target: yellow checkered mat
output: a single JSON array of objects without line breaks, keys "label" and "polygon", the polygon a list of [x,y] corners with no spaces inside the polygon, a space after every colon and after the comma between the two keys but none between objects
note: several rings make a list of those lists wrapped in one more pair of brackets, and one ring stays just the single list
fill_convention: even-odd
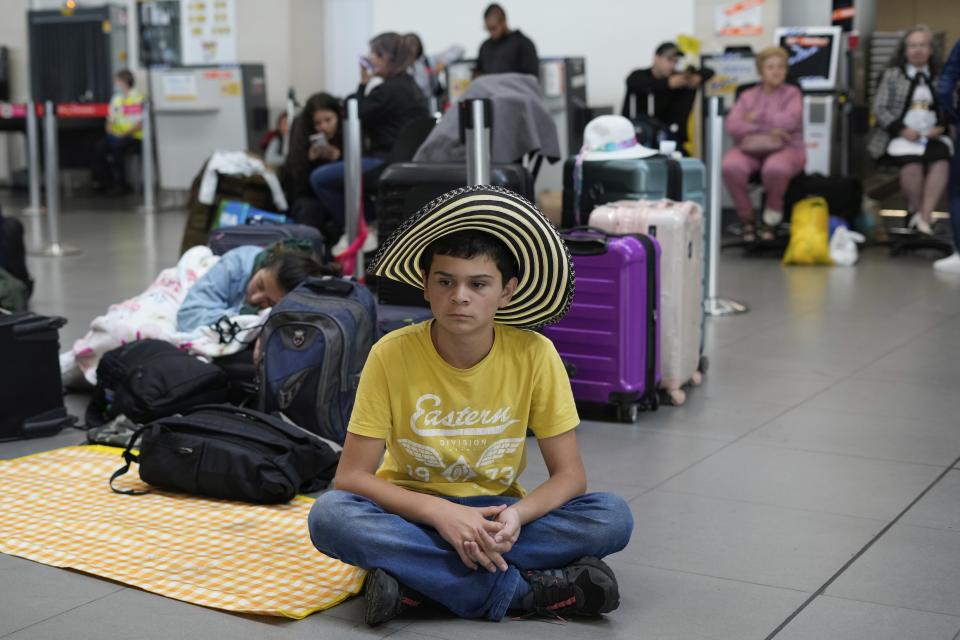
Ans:
[{"label": "yellow checkered mat", "polygon": [[[63,448],[0,463],[0,551],[56,567],[72,568],[190,603],[236,612],[300,618],[335,605],[360,590],[365,572],[320,554],[310,543],[306,520],[313,500],[302,496],[285,505],[267,506],[214,500],[158,491],[142,496],[118,495],[108,488],[108,478],[121,464],[120,449],[98,446],[81,446]],[[145,488],[135,470],[117,481],[118,488]]]}]

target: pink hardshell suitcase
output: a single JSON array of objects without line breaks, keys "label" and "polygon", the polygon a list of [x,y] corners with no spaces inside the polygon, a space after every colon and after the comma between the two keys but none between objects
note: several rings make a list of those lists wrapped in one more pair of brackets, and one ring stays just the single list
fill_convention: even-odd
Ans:
[{"label": "pink hardshell suitcase", "polygon": [[656,237],[661,247],[661,360],[662,376],[661,387],[667,400],[676,405],[684,404],[686,397],[683,387],[691,383],[695,385],[700,383],[704,366],[701,353],[703,318],[702,289],[704,253],[703,248],[703,218],[700,206],[693,202],[676,202],[668,200],[622,200],[597,207],[590,216],[590,225],[614,233],[641,233]]}]

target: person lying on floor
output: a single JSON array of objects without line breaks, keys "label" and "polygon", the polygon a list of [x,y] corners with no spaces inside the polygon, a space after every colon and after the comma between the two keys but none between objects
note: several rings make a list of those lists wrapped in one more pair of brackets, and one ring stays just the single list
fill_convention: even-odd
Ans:
[{"label": "person lying on floor", "polygon": [[[92,321],[88,333],[59,357],[65,385],[72,386],[81,384],[80,375],[90,384],[96,384],[96,369],[103,354],[128,342],[149,338],[164,340],[192,353],[212,358],[233,354],[244,349],[262,321],[258,315],[309,276],[335,274],[338,269],[320,263],[311,253],[283,246],[266,249],[252,246],[238,247],[220,257],[214,256],[208,247],[198,246],[187,251],[174,267],[163,270],[145,291],[109,308],[107,312]],[[227,316],[238,335],[226,342],[213,325]]]},{"label": "person lying on floor", "polygon": [[[600,558],[625,548],[633,529],[632,514],[622,498],[606,493],[586,493],[586,479],[575,432],[579,420],[566,371],[551,341],[532,330],[559,320],[570,306],[574,281],[571,260],[557,232],[534,206],[515,194],[492,186],[455,190],[420,211],[409,226],[380,251],[372,269],[377,275],[422,287],[435,319],[390,333],[374,346],[363,370],[333,490],[317,498],[307,521],[312,541],[321,553],[367,570],[365,620],[370,626],[387,622],[413,607],[436,604],[462,617],[501,620],[509,610],[519,615],[598,616],[620,606],[615,573]],[[528,495],[517,480],[526,466],[526,429],[534,433],[551,477]]]},{"label": "person lying on floor", "polygon": [[328,275],[332,274],[332,267],[324,266],[309,252],[283,247],[267,250],[257,246],[242,246],[228,251],[188,292],[177,314],[177,329],[184,332],[215,323],[224,316],[255,314],[274,305],[301,282],[312,276]]}]

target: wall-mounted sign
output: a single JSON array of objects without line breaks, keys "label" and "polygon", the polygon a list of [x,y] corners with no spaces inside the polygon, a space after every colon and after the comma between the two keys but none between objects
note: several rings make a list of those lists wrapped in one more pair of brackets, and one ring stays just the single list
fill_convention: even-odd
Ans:
[{"label": "wall-mounted sign", "polygon": [[715,31],[718,36],[750,36],[763,35],[763,11],[765,0],[742,0],[735,2],[725,2],[715,7]]},{"label": "wall-mounted sign", "polygon": [[236,15],[235,0],[181,0],[180,24],[182,48],[182,64],[187,65],[216,64],[231,64],[237,62],[236,33]]}]

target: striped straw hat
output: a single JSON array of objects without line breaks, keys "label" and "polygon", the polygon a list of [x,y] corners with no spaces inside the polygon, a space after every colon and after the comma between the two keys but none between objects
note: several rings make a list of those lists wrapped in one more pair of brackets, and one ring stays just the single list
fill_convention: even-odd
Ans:
[{"label": "striped straw hat", "polygon": [[558,231],[535,206],[514,192],[494,186],[481,185],[453,190],[430,202],[392,234],[380,249],[369,270],[374,274],[422,289],[424,277],[419,265],[421,255],[432,242],[451,233],[467,230],[486,232],[503,242],[513,255],[519,268],[519,285],[509,304],[498,311],[494,319],[501,323],[531,329],[536,329],[557,322],[568,311],[573,297],[575,277],[570,254]]}]

